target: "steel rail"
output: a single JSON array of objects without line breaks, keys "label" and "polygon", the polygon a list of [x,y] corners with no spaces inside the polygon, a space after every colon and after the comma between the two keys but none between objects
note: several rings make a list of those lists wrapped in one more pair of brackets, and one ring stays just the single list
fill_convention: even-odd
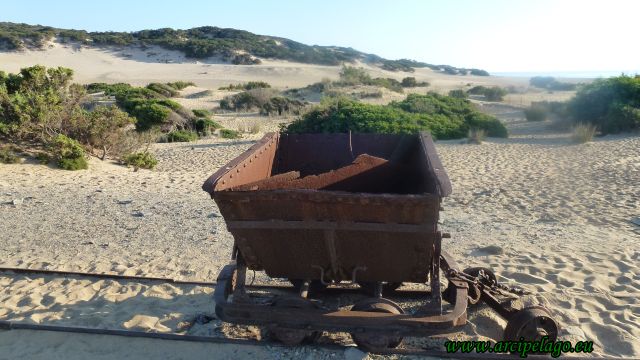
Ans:
[{"label": "steel rail", "polygon": [[[162,340],[194,342],[203,343],[224,344],[250,346],[265,346],[287,348],[291,347],[278,342],[249,339],[221,338],[191,335],[181,335],[173,333],[163,333],[116,329],[107,329],[70,326],[36,324],[31,323],[0,320],[0,330],[16,330],[39,331],[72,333],[92,335],[101,335]],[[485,360],[490,359],[516,359],[518,355],[489,353],[448,353],[443,350],[398,348],[381,350],[371,352],[382,355],[399,355],[430,356],[442,358],[469,359]],[[347,345],[320,343],[316,343],[310,346],[336,351],[343,351],[353,346]],[[577,357],[571,356],[571,360],[618,360],[621,358],[609,357]],[[529,355],[528,359],[550,359],[546,355]]]}]

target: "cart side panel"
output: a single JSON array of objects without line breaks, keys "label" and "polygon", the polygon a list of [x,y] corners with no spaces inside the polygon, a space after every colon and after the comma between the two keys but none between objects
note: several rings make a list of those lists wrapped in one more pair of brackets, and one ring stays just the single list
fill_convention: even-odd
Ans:
[{"label": "cart side panel", "polygon": [[251,270],[264,270],[269,276],[297,279],[321,279],[320,267],[326,272],[324,280],[349,280],[357,268],[356,278],[361,281],[401,281],[424,282],[427,276],[435,239],[440,198],[432,195],[423,195],[355,194],[324,191],[302,190],[215,192],[215,198],[240,251]]},{"label": "cart side panel", "polygon": [[368,194],[309,190],[275,190],[271,191],[215,192],[214,198],[226,222],[232,221],[271,220],[300,221],[304,220],[404,224],[431,224],[437,222],[440,203],[440,198],[429,194],[415,195]]},{"label": "cart side panel", "polygon": [[207,179],[202,188],[213,197],[214,193],[220,191],[227,190],[233,187],[257,181],[271,176],[277,147],[278,147],[279,133],[268,133],[260,140],[239,156],[228,163]]},{"label": "cart side panel", "polygon": [[308,229],[237,229],[231,231],[242,254],[250,269],[264,270],[268,276],[275,278],[303,279],[318,280],[323,276],[325,281],[338,280],[352,280],[354,274],[357,281],[426,282],[428,275],[435,235],[431,233],[399,233],[392,231],[340,231]]}]

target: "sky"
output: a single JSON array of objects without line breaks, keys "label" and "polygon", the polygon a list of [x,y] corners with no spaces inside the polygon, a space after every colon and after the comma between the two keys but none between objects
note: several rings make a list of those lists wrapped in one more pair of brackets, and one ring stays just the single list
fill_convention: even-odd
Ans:
[{"label": "sky", "polygon": [[439,1],[419,0],[286,0],[164,1],[109,0],[104,2],[61,0],[51,1],[15,0],[1,0],[0,21],[19,22],[93,31],[130,31],[167,27],[182,29],[206,25],[241,29],[264,35],[284,37],[307,44],[345,46],[391,59],[408,58],[435,64],[484,69],[493,72],[585,72],[592,71],[637,72],[640,67],[640,47],[637,42],[640,0],[609,0],[605,1],[575,0],[443,0]]}]

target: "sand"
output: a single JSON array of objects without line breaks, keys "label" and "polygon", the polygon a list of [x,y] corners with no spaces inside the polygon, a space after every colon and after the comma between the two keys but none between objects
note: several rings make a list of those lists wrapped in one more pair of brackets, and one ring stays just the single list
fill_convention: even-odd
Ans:
[{"label": "sand", "polygon": [[[513,135],[508,139],[488,139],[481,145],[463,144],[459,141],[438,141],[436,146],[453,184],[453,194],[443,203],[442,228],[453,235],[443,245],[464,266],[489,265],[504,283],[517,284],[537,294],[523,299],[522,304],[543,303],[561,321],[561,340],[594,340],[596,354],[620,357],[640,357],[640,227],[630,221],[639,216],[640,137],[631,135],[607,136],[583,145],[571,145],[568,134],[549,131],[547,123],[526,123],[520,108],[485,104],[484,111],[495,113],[505,122]],[[214,137],[191,143],[155,144],[152,150],[160,161],[157,170],[132,170],[108,161],[91,159],[89,171],[68,172],[30,162],[0,166],[0,266],[170,277],[185,280],[214,281],[219,270],[228,262],[233,241],[214,202],[199,188],[204,180],[217,169],[252,145],[262,134],[258,132],[233,141]],[[213,318],[212,288],[206,286],[174,285],[146,281],[116,281],[71,277],[6,274],[0,274],[0,320],[5,320],[257,339],[265,336],[258,328],[226,325]],[[311,346],[289,348],[185,343],[154,340],[0,330],[0,359],[30,358],[113,359],[158,356],[164,358],[342,358],[344,354]],[[469,309],[469,323],[452,336],[457,339],[501,339],[505,322],[485,306]],[[272,130],[287,118],[262,118],[255,114],[227,114],[215,116],[228,127],[241,126],[244,121],[262,121],[261,132]],[[206,90],[206,79],[198,87],[187,88],[179,102],[194,108],[213,108],[224,92],[214,91],[202,100],[195,100],[189,95]],[[167,70],[160,79],[175,80],[185,73],[202,64],[142,64],[140,68],[174,66],[181,70]],[[293,70],[273,77],[283,84],[307,83],[322,75],[316,66],[302,81]],[[121,59],[103,51],[83,49],[98,56],[109,56],[112,71]],[[348,343],[350,338],[340,333],[322,341]],[[2,65],[6,59],[37,55],[1,53]],[[144,82],[156,79],[146,72],[135,79]],[[94,81],[89,75],[80,67],[78,74],[85,81]],[[236,73],[216,70],[229,81]],[[415,346],[426,342],[414,337],[407,342]],[[65,66],[74,67],[75,56]],[[267,281],[260,273],[255,281]],[[60,46],[52,51],[71,51]]]}]

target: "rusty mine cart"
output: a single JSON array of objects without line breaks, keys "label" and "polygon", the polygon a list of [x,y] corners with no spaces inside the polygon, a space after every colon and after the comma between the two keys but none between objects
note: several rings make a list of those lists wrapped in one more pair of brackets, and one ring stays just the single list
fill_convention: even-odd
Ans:
[{"label": "rusty mine cart", "polygon": [[[212,175],[203,186],[216,202],[229,230],[235,239],[232,260],[219,274],[214,295],[217,317],[229,323],[266,326],[277,340],[292,345],[317,339],[322,331],[351,333],[356,344],[369,351],[398,347],[404,336],[426,336],[450,333],[453,328],[466,324],[468,305],[483,301],[508,321],[504,334],[506,340],[557,338],[558,326],[546,309],[539,306],[516,310],[505,305],[501,298],[507,290],[488,268],[472,268],[461,271],[451,255],[442,249],[442,239],[449,236],[437,228],[442,198],[451,194],[451,184],[428,133],[412,135],[352,134],[285,134],[269,133],[249,149]],[[246,285],[247,269],[262,270],[271,278],[288,279],[293,286],[289,296],[272,296],[269,300],[256,301]],[[349,308],[329,306],[313,297],[328,286],[344,290],[356,282],[368,296]],[[403,283],[428,284],[429,291],[423,291],[423,303],[418,311],[408,314],[395,302],[382,296],[391,295]],[[447,279],[446,289],[441,289],[441,276]]]}]

